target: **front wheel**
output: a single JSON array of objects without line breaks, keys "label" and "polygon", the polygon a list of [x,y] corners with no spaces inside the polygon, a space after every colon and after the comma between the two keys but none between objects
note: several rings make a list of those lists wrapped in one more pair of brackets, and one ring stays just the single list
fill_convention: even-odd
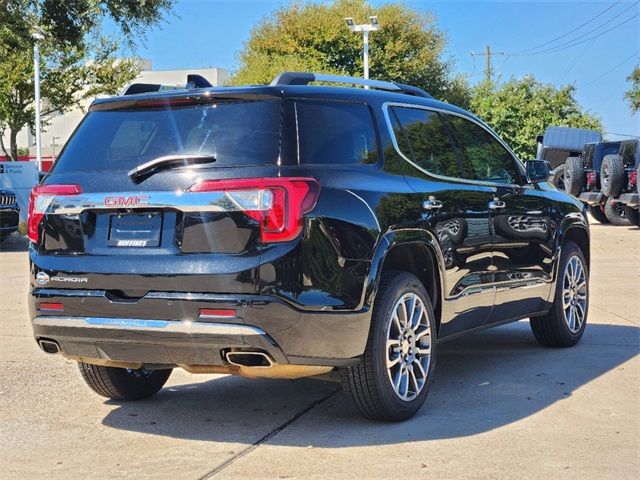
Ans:
[{"label": "front wheel", "polygon": [[377,293],[367,345],[362,359],[357,366],[344,368],[341,372],[343,386],[364,416],[375,420],[400,421],[410,418],[420,409],[426,398],[435,368],[436,338],[435,316],[428,294],[418,278],[408,272],[393,272],[384,276]]},{"label": "front wheel", "polygon": [[626,215],[624,204],[614,200],[613,198],[609,197],[606,201],[604,208],[604,212],[608,220],[612,225],[619,226],[629,226],[630,222]]},{"label": "front wheel", "polygon": [[530,318],[530,324],[533,334],[540,344],[550,347],[569,347],[575,345],[581,338],[585,330],[588,312],[589,294],[589,274],[586,260],[578,245],[570,240],[563,245],[555,288],[555,300],[547,315]]},{"label": "front wheel", "polygon": [[145,399],[154,395],[164,386],[172,371],[171,369],[155,370],[117,368],[83,363],[79,362],[80,373],[87,384],[92,390],[102,396],[117,400],[131,401]]},{"label": "front wheel", "polygon": [[588,208],[589,212],[593,218],[602,224],[606,224],[610,223],[605,214],[604,209],[604,204],[600,204],[598,205],[589,205]]},{"label": "front wheel", "polygon": [[624,209],[626,218],[634,225],[638,227],[640,227],[640,211],[636,208],[630,207],[626,205],[624,205]]}]

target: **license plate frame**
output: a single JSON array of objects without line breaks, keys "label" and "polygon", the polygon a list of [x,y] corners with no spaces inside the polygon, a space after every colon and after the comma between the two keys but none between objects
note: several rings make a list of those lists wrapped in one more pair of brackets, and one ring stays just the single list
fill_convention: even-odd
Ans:
[{"label": "license plate frame", "polygon": [[109,229],[107,243],[108,247],[127,248],[152,248],[160,246],[161,238],[163,214],[159,212],[146,212],[144,213],[125,213],[111,214],[109,221]]}]

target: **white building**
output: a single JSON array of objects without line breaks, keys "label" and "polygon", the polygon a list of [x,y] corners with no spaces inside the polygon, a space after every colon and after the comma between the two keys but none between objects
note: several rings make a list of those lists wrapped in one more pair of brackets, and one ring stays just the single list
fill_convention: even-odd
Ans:
[{"label": "white building", "polygon": [[[216,68],[177,70],[152,70],[151,60],[140,59],[141,73],[132,83],[143,83],[185,86],[188,74],[197,74],[206,78],[213,86],[221,86],[227,83],[230,77],[229,73],[226,69]],[[44,157],[57,155],[85,114],[92,100],[87,100],[81,107],[67,113],[49,116],[46,120],[46,124],[43,128],[42,137],[42,153]],[[19,148],[29,147],[30,155],[35,156],[35,137],[25,128],[19,133],[17,141]],[[9,149],[9,139],[7,133],[4,140],[5,146]]]}]

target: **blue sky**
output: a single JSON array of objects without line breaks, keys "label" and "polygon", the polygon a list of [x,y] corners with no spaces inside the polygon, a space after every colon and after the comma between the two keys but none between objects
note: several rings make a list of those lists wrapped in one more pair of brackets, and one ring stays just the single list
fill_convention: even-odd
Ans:
[{"label": "blue sky", "polygon": [[[610,7],[608,11],[587,25],[560,39],[533,52],[564,44],[568,47],[544,54],[494,57],[494,73],[505,79],[533,74],[540,80],[558,85],[572,83],[577,87],[576,98],[582,106],[602,119],[607,132],[640,135],[640,114],[632,115],[623,95],[629,86],[626,78],[640,57],[640,3],[636,1],[540,1],[404,1],[418,10],[433,12],[439,28],[446,31],[448,36],[447,54],[456,61],[456,72],[467,75],[471,84],[481,80],[484,73],[484,57],[470,57],[469,50],[482,51],[488,43],[494,52],[523,52],[565,34]],[[236,64],[236,53],[247,39],[253,25],[276,8],[288,2],[263,0],[209,1],[179,0],[172,17],[161,27],[149,32],[145,45],[138,48],[137,54],[152,60],[154,69],[177,69],[220,67],[232,70]],[[570,46],[607,30],[628,19],[626,23],[593,40]],[[373,5],[384,3],[372,0]]]}]

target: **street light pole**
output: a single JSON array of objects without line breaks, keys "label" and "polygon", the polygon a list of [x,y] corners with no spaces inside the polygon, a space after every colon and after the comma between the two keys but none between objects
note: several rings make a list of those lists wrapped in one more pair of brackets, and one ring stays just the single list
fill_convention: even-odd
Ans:
[{"label": "street light pole", "polygon": [[41,144],[41,112],[40,89],[40,66],[39,43],[44,37],[40,32],[36,32],[31,35],[34,40],[34,76],[35,98],[35,124],[36,146],[36,159],[39,171],[42,171]]},{"label": "street light pole", "polygon": [[[370,23],[366,24],[355,24],[353,18],[349,17],[344,19],[347,26],[352,32],[363,32],[363,45],[364,43],[363,52],[364,79],[369,79],[369,32],[380,30],[380,27],[377,16],[370,16]],[[368,89],[368,86],[364,87]]]}]

